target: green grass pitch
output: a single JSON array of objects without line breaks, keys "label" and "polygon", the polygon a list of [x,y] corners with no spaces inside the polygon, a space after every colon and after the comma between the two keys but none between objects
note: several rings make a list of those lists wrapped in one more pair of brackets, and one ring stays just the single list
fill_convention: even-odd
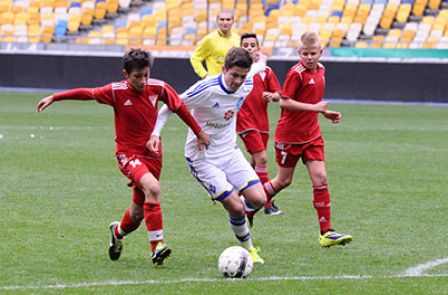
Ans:
[{"label": "green grass pitch", "polygon": [[[332,198],[332,219],[335,230],[353,235],[353,242],[347,246],[325,249],[319,248],[317,217],[312,205],[311,186],[303,164],[298,166],[293,184],[278,195],[277,204],[285,212],[283,216],[269,217],[257,214],[252,234],[255,244],[261,247],[265,265],[257,265],[247,280],[224,280],[217,271],[217,259],[223,249],[236,244],[224,210],[210,201],[202,187],[191,177],[183,160],[183,148],[187,129],[178,118],[172,118],[163,133],[164,165],[162,180],[165,235],[174,252],[164,267],[154,268],[149,260],[149,247],[143,226],[125,239],[125,247],[120,261],[110,262],[107,252],[109,237],[108,224],[114,220],[120,220],[131,199],[131,190],[126,186],[127,180],[118,170],[114,157],[113,111],[110,107],[91,102],[67,101],[55,104],[42,114],[35,112],[36,103],[45,93],[23,93],[1,92],[0,100],[0,294],[448,294],[447,214],[448,210],[448,106],[378,104],[349,104],[331,103],[331,108],[343,112],[343,121],[337,126],[321,119],[326,145],[327,167]],[[279,115],[277,107],[273,104],[270,109],[272,132]],[[269,149],[270,173],[274,177],[276,170],[271,141]]]}]

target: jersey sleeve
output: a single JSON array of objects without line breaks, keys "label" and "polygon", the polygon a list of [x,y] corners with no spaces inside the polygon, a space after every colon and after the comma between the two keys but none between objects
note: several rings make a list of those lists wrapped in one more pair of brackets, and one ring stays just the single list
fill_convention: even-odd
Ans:
[{"label": "jersey sleeve", "polygon": [[290,70],[285,80],[282,91],[282,97],[283,99],[294,98],[296,93],[300,86],[302,82],[302,77],[296,71],[292,70]]},{"label": "jersey sleeve", "polygon": [[190,109],[203,105],[206,101],[208,96],[208,90],[211,87],[207,87],[208,83],[207,80],[201,80],[196,83],[183,93],[180,96],[180,97],[186,106]]},{"label": "jersey sleeve", "polygon": [[92,88],[77,88],[62,92],[54,94],[54,101],[65,100],[96,100],[100,103],[106,104],[112,106],[114,102],[113,94],[111,84],[102,87]]},{"label": "jersey sleeve", "polygon": [[161,131],[168,120],[174,111],[192,130],[196,135],[202,130],[195,120],[191,115],[185,105],[171,86],[165,83],[161,99],[165,104],[159,111],[158,116],[154,130],[152,134],[155,135],[160,136]]},{"label": "jersey sleeve", "polygon": [[177,93],[169,84],[165,83],[164,84],[164,85],[160,98],[167,106],[172,112],[175,112],[179,109],[182,104],[182,102]]},{"label": "jersey sleeve", "polygon": [[106,104],[112,106],[114,105],[115,100],[115,96],[114,96],[112,84],[109,84],[102,87],[98,87],[93,89],[94,98],[96,99],[98,103]]},{"label": "jersey sleeve", "polygon": [[199,43],[192,55],[190,59],[190,62],[195,72],[200,78],[204,78],[207,74],[207,70],[205,68],[202,63],[208,56],[210,52],[208,48],[208,38],[206,37]]}]

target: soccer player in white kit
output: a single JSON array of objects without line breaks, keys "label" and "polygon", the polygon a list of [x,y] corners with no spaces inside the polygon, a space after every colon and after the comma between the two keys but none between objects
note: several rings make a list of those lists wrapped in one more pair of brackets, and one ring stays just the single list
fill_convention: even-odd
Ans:
[{"label": "soccer player in white kit", "polygon": [[[252,257],[254,262],[263,264],[264,260],[258,255],[259,247],[254,247],[248,225],[245,216],[245,209],[259,210],[266,202],[266,197],[259,178],[238,147],[236,141],[236,114],[253,87],[253,75],[265,69],[263,62],[252,65],[253,61],[250,53],[241,48],[232,48],[226,56],[222,74],[208,77],[192,86],[180,96],[204,132],[210,136],[210,143],[207,148],[198,149],[196,135],[189,129],[185,147],[185,157],[191,173],[206,190],[213,201],[220,201],[229,214],[229,224],[240,244],[248,250]],[[147,145],[149,150],[156,150],[159,145],[161,131],[171,114],[170,110],[164,106],[160,109],[155,128]],[[246,200],[244,205],[239,196],[240,192]]]}]

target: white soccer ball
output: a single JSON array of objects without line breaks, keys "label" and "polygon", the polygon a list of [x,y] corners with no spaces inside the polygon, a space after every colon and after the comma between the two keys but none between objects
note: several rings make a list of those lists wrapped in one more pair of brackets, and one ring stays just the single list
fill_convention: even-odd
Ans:
[{"label": "white soccer ball", "polygon": [[239,246],[231,246],[233,247],[226,248],[221,254],[218,261],[218,267],[220,272],[227,278],[245,278],[249,276],[252,271],[253,267],[253,261],[251,256],[248,251],[244,248]]}]

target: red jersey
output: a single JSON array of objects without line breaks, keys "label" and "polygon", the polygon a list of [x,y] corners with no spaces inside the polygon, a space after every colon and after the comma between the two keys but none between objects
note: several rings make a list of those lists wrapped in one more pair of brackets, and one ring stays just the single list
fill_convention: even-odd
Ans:
[{"label": "red jersey", "polygon": [[[323,98],[325,87],[325,69],[323,65],[318,63],[316,73],[309,70],[300,62],[289,69],[282,91],[282,97],[286,97],[302,103],[314,104],[320,102]],[[319,125],[317,112],[297,111],[291,111],[282,109],[280,118],[278,122],[274,142],[297,143],[306,143],[321,136],[321,130]]]},{"label": "red jersey", "polygon": [[[154,79],[148,79],[148,83],[144,91],[136,91],[126,80],[119,82],[111,83],[106,86],[88,89],[84,88],[75,89],[53,95],[55,100],[71,99],[95,100],[101,103],[113,106],[115,115],[116,147],[116,154],[128,153],[141,155],[156,158],[160,158],[162,153],[155,154],[151,154],[145,146],[154,128],[158,113],[158,104],[159,100],[163,101],[174,113],[186,108],[173,88],[165,82]],[[196,122],[191,117],[194,131],[200,129]]]},{"label": "red jersey", "polygon": [[281,88],[276,75],[270,67],[266,67],[265,72],[255,75],[253,79],[253,89],[247,97],[237,115],[237,123],[236,128],[238,133],[242,133],[251,130],[256,130],[262,133],[269,133],[269,122],[267,108],[268,103],[262,98],[263,91],[273,92],[280,92]]}]

